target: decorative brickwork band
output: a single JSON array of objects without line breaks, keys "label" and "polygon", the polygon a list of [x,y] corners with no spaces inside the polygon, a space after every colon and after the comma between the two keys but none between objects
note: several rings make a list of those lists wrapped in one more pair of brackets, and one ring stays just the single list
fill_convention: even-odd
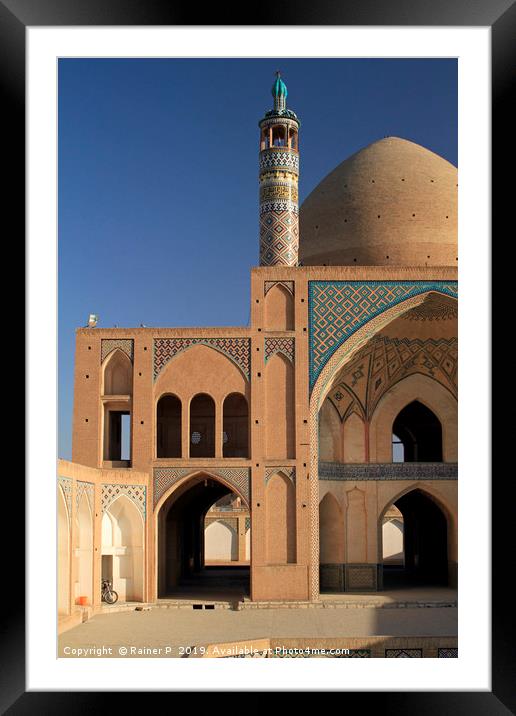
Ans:
[{"label": "decorative brickwork band", "polygon": [[264,296],[266,296],[269,291],[273,287],[278,284],[283,286],[293,297],[294,295],[294,287],[295,285],[293,281],[264,281]]},{"label": "decorative brickwork band", "polygon": [[160,373],[168,362],[178,354],[194,345],[205,345],[217,350],[233,361],[249,381],[250,376],[251,348],[250,338],[241,337],[235,338],[170,338],[154,339],[154,380],[156,380]]},{"label": "decorative brickwork band", "polygon": [[101,364],[109,354],[115,349],[119,349],[127,355],[131,361],[133,361],[134,343],[134,339],[101,339]]},{"label": "decorative brickwork band", "polygon": [[295,338],[265,338],[265,364],[275,353],[282,353],[293,365],[295,360]]},{"label": "decorative brickwork band", "polygon": [[295,485],[296,470],[295,467],[287,466],[289,467],[270,467],[266,468],[265,473],[265,483],[267,484],[273,475],[278,474],[282,474],[286,477]]},{"label": "decorative brickwork band", "polygon": [[359,464],[347,464],[327,462],[319,462],[318,476],[320,480],[354,481],[361,480],[378,480],[382,481],[393,480],[458,480],[458,463],[381,463]]},{"label": "decorative brickwork band", "polygon": [[236,489],[237,493],[243,497],[249,506],[250,502],[250,468],[234,468],[210,467],[208,471],[197,468],[172,468],[164,467],[162,468],[154,468],[153,472],[154,492],[153,506],[155,508],[161,498],[168,489],[188,475],[194,475],[205,472],[208,476],[219,477],[225,482]]},{"label": "decorative brickwork band", "polygon": [[142,485],[118,484],[103,484],[101,494],[101,503],[103,513],[120,495],[125,495],[134,503],[141,513],[145,521],[146,513],[146,487]]},{"label": "decorative brickwork band", "polygon": [[94,484],[87,482],[77,481],[76,486],[76,509],[79,510],[80,501],[84,493],[86,493],[90,508],[93,512],[94,508]]},{"label": "decorative brickwork band", "polygon": [[430,292],[434,292],[457,299],[458,290],[456,281],[415,281],[411,282],[395,281],[371,281],[367,282],[355,281],[309,281],[309,328],[310,388],[312,389],[319,375],[337,349],[354,333],[372,319],[389,309],[413,297]]}]

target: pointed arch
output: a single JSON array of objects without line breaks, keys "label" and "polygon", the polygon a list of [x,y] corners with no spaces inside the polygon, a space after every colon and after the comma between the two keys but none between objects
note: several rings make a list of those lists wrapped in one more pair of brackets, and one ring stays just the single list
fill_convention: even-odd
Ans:
[{"label": "pointed arch", "polygon": [[57,509],[58,535],[58,615],[66,615],[70,613],[70,524],[67,506],[63,491],[59,484],[57,497],[58,503]]},{"label": "pointed arch", "polygon": [[327,492],[319,503],[319,560],[320,564],[340,564],[345,561],[344,540],[344,526],[342,510],[337,499],[332,492]]},{"label": "pointed arch", "polygon": [[268,361],[265,370],[265,445],[266,457],[270,459],[293,459],[295,455],[295,410],[294,369],[290,361],[281,354],[276,352]]},{"label": "pointed arch", "polygon": [[276,283],[267,293],[265,297],[265,324],[268,330],[294,330],[294,303],[292,294],[280,283]]},{"label": "pointed arch", "polygon": [[86,597],[88,604],[92,604],[93,596],[93,515],[86,492],[82,493],[77,510],[75,519],[76,523],[75,536],[75,573],[76,577],[75,588],[75,598],[82,597]]},{"label": "pointed arch", "polygon": [[320,460],[331,462],[342,462],[342,423],[337,409],[330,399],[326,398],[321,407],[319,418],[319,431],[318,436]]},{"label": "pointed arch", "polygon": [[205,529],[204,539],[205,543],[205,561],[216,561],[229,562],[238,560],[238,537],[235,529],[230,525],[222,521],[218,520],[210,523]]},{"label": "pointed arch", "polygon": [[125,352],[118,348],[114,348],[108,355],[104,361],[102,368],[102,395],[132,395],[133,369],[132,362]]},{"label": "pointed arch", "polygon": [[[455,580],[456,566],[456,556],[455,549],[456,539],[454,522],[450,511],[441,497],[437,496],[435,489],[417,484],[411,484],[390,498],[379,513],[378,528],[378,562],[384,564],[384,586],[393,586],[388,580],[393,578],[402,579],[402,584],[417,584],[422,583],[453,584]],[[403,564],[402,571],[393,572],[384,562],[385,513],[393,504],[403,515],[403,554],[397,561]]]},{"label": "pointed arch", "polygon": [[390,388],[382,397],[378,403],[371,418],[369,431],[370,441],[370,458],[372,462],[392,462],[392,437],[394,421],[399,413],[412,402],[417,401],[423,405],[435,415],[442,427],[442,458],[444,462],[457,462],[458,448],[458,406],[457,401],[451,393],[439,382],[425,375],[419,374],[412,374],[403,379]]},{"label": "pointed arch", "polygon": [[114,590],[118,592],[121,601],[142,601],[144,589],[144,564],[143,560],[144,546],[144,522],[141,512],[130,498],[122,494],[113,501],[105,511],[102,521],[102,550],[103,571],[111,573]]},{"label": "pointed arch", "polygon": [[177,395],[170,393],[163,393],[158,399],[156,405],[156,454],[157,458],[165,458],[182,457],[182,404],[181,400]]},{"label": "pointed arch", "polygon": [[343,462],[348,463],[362,463],[366,461],[366,444],[365,427],[364,420],[353,410],[345,419],[342,426],[343,440]]},{"label": "pointed arch", "polygon": [[224,398],[223,405],[223,457],[236,457],[249,458],[249,413],[248,402],[245,396],[240,393],[231,393]]}]

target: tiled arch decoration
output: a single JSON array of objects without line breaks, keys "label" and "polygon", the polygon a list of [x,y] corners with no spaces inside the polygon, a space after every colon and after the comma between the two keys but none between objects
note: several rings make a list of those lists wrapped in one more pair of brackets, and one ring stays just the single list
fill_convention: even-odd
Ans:
[{"label": "tiled arch decoration", "polygon": [[210,467],[207,471],[200,468],[164,468],[154,468],[153,473],[154,494],[153,501],[154,510],[159,501],[168,489],[185,477],[202,472],[215,477],[219,476],[223,481],[236,488],[237,492],[243,497],[248,505],[250,504],[250,468],[234,468]]},{"label": "tiled arch decoration", "polygon": [[125,494],[136,506],[139,510],[144,520],[146,515],[146,486],[137,484],[102,484],[101,489],[101,499],[102,513],[120,496]]},{"label": "tiled arch decoration", "polygon": [[342,344],[367,323],[387,310],[411,298],[434,292],[455,298],[458,294],[457,281],[332,281],[309,281],[309,363],[310,389],[312,390],[326,364]]},{"label": "tiled arch decoration", "polygon": [[118,349],[125,353],[133,363],[134,345],[134,339],[102,339],[101,342],[101,364],[113,350]]},{"label": "tiled arch decoration", "polygon": [[295,339],[287,337],[285,338],[273,338],[265,338],[265,364],[275,353],[282,353],[293,365],[295,360]]},{"label": "tiled arch decoration", "polygon": [[154,380],[156,380],[163,369],[170,360],[183,351],[194,345],[205,345],[219,351],[231,360],[241,370],[248,381],[250,377],[251,349],[250,338],[242,337],[235,338],[163,338],[155,339],[153,344]]},{"label": "tiled arch decoration", "polygon": [[[310,565],[310,599],[317,600],[319,596],[319,534],[318,507],[319,503],[318,464],[318,413],[325,388],[344,359],[360,347],[387,324],[423,302],[428,293],[437,292],[457,298],[458,290],[456,281],[440,282],[415,281],[411,282],[336,282],[322,281],[309,284],[330,284],[338,288],[338,293],[333,293],[333,297],[322,311],[323,295],[315,286],[309,286],[310,356],[310,443],[312,447],[310,458],[310,535],[311,544]],[[344,294],[346,285],[351,287],[354,304],[352,325],[346,328],[341,319],[333,332],[333,341],[323,351],[321,337],[317,340],[319,347],[319,357],[322,361],[318,368],[316,377],[312,371],[313,325],[328,335],[328,327],[335,313],[336,296]],[[356,298],[360,295],[360,286],[364,288],[362,303]],[[376,307],[370,306],[373,295],[377,297]],[[312,312],[317,308],[317,315]],[[346,310],[350,311],[348,302]]]}]

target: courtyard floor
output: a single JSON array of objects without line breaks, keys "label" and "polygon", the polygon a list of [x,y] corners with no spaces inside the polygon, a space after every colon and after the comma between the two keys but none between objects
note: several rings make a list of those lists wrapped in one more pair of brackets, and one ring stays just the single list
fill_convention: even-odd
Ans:
[{"label": "courtyard floor", "polygon": [[[58,653],[62,657],[90,656],[121,657],[142,657],[142,652],[130,654],[131,648],[159,648],[159,653],[144,655],[160,657],[177,657],[182,655],[182,647],[252,639],[275,638],[323,639],[343,637],[457,637],[457,607],[440,605],[456,601],[456,591],[444,590],[400,590],[395,597],[387,593],[372,595],[323,595],[321,601],[337,597],[342,602],[353,598],[355,606],[328,608],[281,608],[270,605],[266,608],[233,610],[227,609],[202,610],[155,607],[138,611],[134,609],[100,614],[60,635]],[[104,652],[87,653],[87,649],[100,649]],[[398,608],[384,608],[390,602],[392,606],[397,601]],[[376,604],[370,603],[373,596]],[[420,603],[416,606],[416,595]]]}]

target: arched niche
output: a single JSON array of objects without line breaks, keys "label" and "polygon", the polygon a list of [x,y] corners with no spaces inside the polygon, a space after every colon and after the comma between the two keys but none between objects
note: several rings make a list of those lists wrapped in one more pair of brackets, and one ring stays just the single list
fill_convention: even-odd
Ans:
[{"label": "arched niche", "polygon": [[88,604],[92,604],[93,592],[93,520],[92,513],[86,493],[84,492],[81,498],[76,515],[75,543],[74,547],[75,559],[75,599],[82,597],[86,597]]},{"label": "arched niche", "polygon": [[229,562],[238,560],[238,537],[235,529],[226,523],[221,521],[213,521],[205,528],[204,545],[204,551],[205,563],[214,562]]},{"label": "arched niche", "polygon": [[265,326],[267,330],[277,330],[281,331],[288,330],[294,330],[294,300],[292,295],[282,284],[277,283],[268,291],[265,297]]},{"label": "arched niche", "polygon": [[121,495],[105,510],[102,520],[102,576],[112,581],[113,589],[118,592],[120,601],[143,601],[144,572],[143,567],[144,526],[141,514],[134,502],[125,495]]},{"label": "arched niche", "polygon": [[345,562],[344,541],[344,529],[342,511],[337,500],[333,494],[328,492],[324,496],[319,505],[319,560],[320,564],[339,564]]},{"label": "arched niche", "polygon": [[457,462],[458,442],[457,428],[458,422],[458,407],[456,398],[439,382],[427,376],[420,374],[412,374],[397,383],[389,389],[381,399],[376,407],[371,419],[369,432],[370,442],[370,462],[387,463],[392,462],[393,456],[392,436],[394,423],[399,413],[408,405],[414,401],[419,401],[435,415],[442,427],[442,453],[444,462]]},{"label": "arched niche", "polygon": [[364,422],[356,412],[351,412],[343,422],[343,462],[348,463],[364,463],[366,460],[366,448],[365,429]]},{"label": "arched niche", "polygon": [[239,393],[232,393],[225,398],[223,405],[223,457],[236,457],[247,458],[249,455],[249,417],[248,404],[245,396]]},{"label": "arched niche", "polygon": [[277,565],[295,562],[296,556],[295,488],[291,480],[282,473],[276,473],[269,479],[266,489],[266,551],[268,563]]},{"label": "arched niche", "polygon": [[158,458],[180,458],[182,455],[182,406],[181,401],[176,395],[166,394],[161,396],[157,403],[156,424],[156,454]]},{"label": "arched niche", "polygon": [[319,457],[321,461],[332,462],[342,462],[342,423],[338,412],[334,405],[329,398],[325,398],[319,414]]},{"label": "arched niche", "polygon": [[70,613],[70,532],[68,511],[61,487],[58,487],[58,502],[57,506],[58,528],[58,615],[66,615]]},{"label": "arched niche", "polygon": [[102,393],[104,396],[113,395],[132,395],[133,367],[130,359],[123,351],[117,348],[110,353],[104,363],[102,371]]},{"label": "arched niche", "polygon": [[293,459],[295,455],[295,407],[294,370],[290,361],[280,353],[276,353],[268,360],[265,371],[265,443],[266,457],[270,459]]},{"label": "arched niche", "polygon": [[346,511],[346,562],[351,563],[365,563],[367,560],[367,516],[365,500],[365,492],[356,487],[346,492],[346,500],[347,504]]}]

